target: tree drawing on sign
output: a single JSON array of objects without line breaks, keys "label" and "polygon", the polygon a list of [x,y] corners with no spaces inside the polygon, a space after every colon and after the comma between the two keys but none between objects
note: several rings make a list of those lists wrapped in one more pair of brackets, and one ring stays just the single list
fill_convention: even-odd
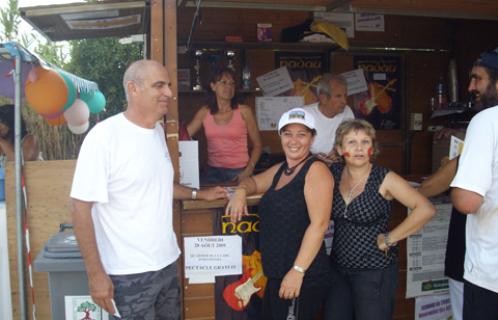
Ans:
[{"label": "tree drawing on sign", "polygon": [[85,301],[78,306],[77,309],[78,312],[84,312],[85,314],[85,316],[81,319],[79,320],[96,320],[92,318],[91,319],[90,314],[91,312],[96,310],[97,309],[96,305],[90,302],[86,301]]}]

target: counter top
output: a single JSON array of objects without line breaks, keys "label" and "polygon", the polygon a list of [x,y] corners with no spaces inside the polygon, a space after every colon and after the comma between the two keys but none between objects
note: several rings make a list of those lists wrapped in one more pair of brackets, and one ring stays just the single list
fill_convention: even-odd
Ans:
[{"label": "counter top", "polygon": [[[224,208],[227,202],[226,198],[219,200],[208,201],[204,200],[182,200],[182,210],[188,210],[207,209]],[[261,193],[256,195],[252,195],[247,197],[247,204],[250,206],[257,205],[262,195]]]}]

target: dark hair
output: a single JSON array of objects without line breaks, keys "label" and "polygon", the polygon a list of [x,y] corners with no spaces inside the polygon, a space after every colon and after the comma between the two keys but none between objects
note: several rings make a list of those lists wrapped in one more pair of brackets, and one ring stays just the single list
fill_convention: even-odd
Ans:
[{"label": "dark hair", "polygon": [[[15,106],[11,104],[8,104],[0,106],[0,123],[4,124],[9,129],[5,138],[14,146],[14,122],[15,110]],[[21,116],[21,139],[27,134],[24,121]]]},{"label": "dark hair", "polygon": [[490,79],[490,84],[495,85],[498,80],[498,69],[491,68],[483,64],[482,64],[480,60],[478,60],[474,62],[473,66],[476,66],[481,67],[485,70],[488,75]]},{"label": "dark hair", "polygon": [[498,47],[497,49],[483,52],[478,59],[474,62],[473,66],[479,66],[485,69],[490,79],[490,83],[494,85],[498,80]]},{"label": "dark hair", "polygon": [[[219,82],[224,75],[229,75],[236,82],[236,74],[232,69],[227,67],[221,68],[216,68],[210,79],[209,84]],[[218,105],[216,95],[214,91],[209,88],[208,93],[207,105],[208,105],[211,114],[216,114],[218,111]],[[236,109],[238,105],[238,98],[236,92],[231,100],[230,105],[232,109]]]}]

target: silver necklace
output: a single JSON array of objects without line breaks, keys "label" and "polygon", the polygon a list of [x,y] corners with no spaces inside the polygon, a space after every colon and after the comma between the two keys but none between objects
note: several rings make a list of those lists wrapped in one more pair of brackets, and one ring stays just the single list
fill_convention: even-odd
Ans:
[{"label": "silver necklace", "polygon": [[[365,179],[369,174],[371,170],[371,168],[369,168],[365,174],[360,178],[358,182],[351,187],[350,187],[347,198],[346,198],[345,202],[344,217],[347,218],[348,218],[347,211],[348,213],[348,208],[352,200],[354,192],[364,181]],[[350,173],[350,177],[352,177]]]}]

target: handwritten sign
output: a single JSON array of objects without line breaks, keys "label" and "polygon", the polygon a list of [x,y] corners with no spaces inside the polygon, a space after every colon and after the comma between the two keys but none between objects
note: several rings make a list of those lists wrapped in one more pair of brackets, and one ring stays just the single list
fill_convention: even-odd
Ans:
[{"label": "handwritten sign", "polygon": [[265,96],[275,96],[281,94],[294,88],[289,72],[286,67],[282,67],[260,76],[256,79],[259,85],[262,89]]}]

